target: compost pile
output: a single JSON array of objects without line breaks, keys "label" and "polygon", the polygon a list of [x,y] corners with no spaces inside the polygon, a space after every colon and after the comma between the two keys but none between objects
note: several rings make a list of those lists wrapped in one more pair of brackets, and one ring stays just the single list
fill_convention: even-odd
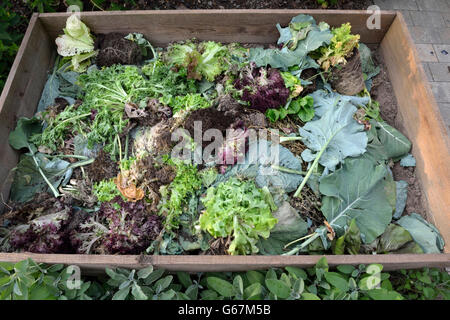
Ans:
[{"label": "compost pile", "polygon": [[370,49],[361,42],[348,23],[334,28],[307,15],[298,15],[285,27],[277,25],[280,35],[277,43],[268,48],[193,39],[170,44],[167,48],[156,48],[140,33],[93,35],[85,24],[74,15],[68,18],[64,34],[55,39],[59,56],[50,74],[34,117],[19,119],[9,138],[10,146],[22,152],[17,167],[13,171],[11,193],[6,212],[0,216],[0,243],[2,251],[11,252],[110,254],[225,254],[238,255],[398,253],[437,253],[443,250],[443,241],[437,229],[416,213],[405,212],[408,182],[394,180],[391,169],[397,161],[403,166],[415,166],[410,140],[380,117],[379,103],[371,98],[372,81],[381,69],[373,62]]}]

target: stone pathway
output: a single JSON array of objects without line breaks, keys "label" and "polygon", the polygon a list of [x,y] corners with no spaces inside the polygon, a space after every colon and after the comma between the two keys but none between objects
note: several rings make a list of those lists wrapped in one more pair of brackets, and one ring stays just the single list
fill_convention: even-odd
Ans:
[{"label": "stone pathway", "polygon": [[402,12],[418,51],[433,92],[440,109],[445,124],[450,135],[450,0],[374,0],[375,4],[379,6],[382,10],[398,10]]}]

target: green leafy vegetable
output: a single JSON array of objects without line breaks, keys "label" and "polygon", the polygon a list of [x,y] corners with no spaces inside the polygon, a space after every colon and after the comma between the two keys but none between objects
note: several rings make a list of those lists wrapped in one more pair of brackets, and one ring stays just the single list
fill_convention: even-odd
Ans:
[{"label": "green leafy vegetable", "polygon": [[268,119],[272,122],[275,122],[279,120],[282,120],[288,116],[298,117],[301,121],[306,122],[310,121],[314,116],[315,112],[313,107],[314,103],[312,96],[306,96],[304,97],[295,99],[288,102],[284,108],[276,109],[268,109],[265,114]]},{"label": "green leafy vegetable", "polygon": [[429,223],[416,213],[412,213],[409,215],[403,217],[396,223],[406,229],[411,235],[414,240],[422,249],[426,253],[439,253],[443,251],[444,245],[444,241],[440,233],[435,226]]},{"label": "green leafy vegetable", "polygon": [[190,164],[186,164],[180,161],[169,160],[169,163],[176,166],[176,176],[169,186],[161,188],[161,199],[160,203],[159,214],[165,217],[164,226],[168,232],[178,228],[180,224],[180,217],[186,209],[185,207],[188,203],[189,196],[194,195],[201,188],[202,184],[201,178],[199,176],[196,167]]},{"label": "green leafy vegetable", "polygon": [[345,23],[338,28],[334,28],[331,32],[333,36],[330,44],[319,49],[320,59],[319,57],[318,62],[325,71],[326,71],[331,67],[341,64],[346,64],[346,58],[352,54],[354,47],[358,48],[358,44],[360,36],[358,35],[351,35],[351,27],[350,23]]},{"label": "green leafy vegetable", "polygon": [[97,54],[94,50],[94,40],[90,33],[89,28],[74,14],[69,17],[66,22],[66,28],[64,28],[64,34],[55,40],[57,47],[58,54],[64,57],[72,57],[72,67],[75,72],[84,72],[90,64],[90,58]]},{"label": "green leafy vegetable", "polygon": [[266,199],[267,195],[252,182],[242,181],[236,178],[230,178],[228,181],[220,183],[217,187],[212,187],[207,190],[206,197],[202,199],[205,209],[199,219],[199,224],[201,229],[206,231],[215,237],[234,237],[229,247],[228,252],[233,255],[238,254],[254,254],[258,252],[257,242],[259,237],[268,238],[270,234],[270,230],[276,225],[277,219],[273,217],[271,204]]},{"label": "green leafy vegetable", "polygon": [[285,247],[288,243],[305,235],[308,230],[308,224],[304,221],[293,207],[287,202],[283,202],[281,206],[272,214],[278,221],[272,230],[268,239],[259,239],[258,246],[260,253],[267,255],[277,255],[281,254],[285,251]]},{"label": "green leafy vegetable", "polygon": [[93,190],[92,188],[93,193],[97,198],[99,202],[107,202],[112,200],[113,199],[117,196],[121,196],[121,194],[116,185],[113,178],[108,180],[103,180],[97,183],[93,183]]},{"label": "green leafy vegetable", "polygon": [[216,42],[210,41],[202,42],[198,45],[192,42],[187,42],[183,44],[175,44],[168,48],[166,58],[170,64],[187,69],[187,78],[194,79],[201,80],[203,76],[209,81],[214,81],[215,78],[227,69],[228,65],[226,62],[226,57],[230,56],[227,47]]},{"label": "green leafy vegetable", "polygon": [[304,127],[299,129],[300,135],[308,149],[302,152],[302,158],[306,161],[312,163],[305,178],[293,196],[299,196],[300,192],[315,168],[319,163],[325,167],[325,169],[333,171],[338,164],[342,162],[345,158],[358,156],[365,152],[368,139],[363,127],[354,120],[353,116],[356,111],[356,107],[349,103],[347,103],[329,110],[318,120],[308,122]]}]

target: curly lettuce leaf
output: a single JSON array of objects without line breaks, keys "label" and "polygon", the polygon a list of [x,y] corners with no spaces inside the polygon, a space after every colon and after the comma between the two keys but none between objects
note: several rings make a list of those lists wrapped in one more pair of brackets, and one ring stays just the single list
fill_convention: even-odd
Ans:
[{"label": "curly lettuce leaf", "polygon": [[228,180],[208,189],[206,197],[202,199],[205,209],[199,219],[200,228],[215,237],[232,237],[233,239],[227,251],[232,255],[241,254],[254,254],[259,251],[257,244],[260,237],[267,239],[270,234],[270,230],[277,224],[277,219],[272,216],[272,204],[267,199],[267,195],[262,189],[258,189],[253,181],[242,181],[233,177]]}]

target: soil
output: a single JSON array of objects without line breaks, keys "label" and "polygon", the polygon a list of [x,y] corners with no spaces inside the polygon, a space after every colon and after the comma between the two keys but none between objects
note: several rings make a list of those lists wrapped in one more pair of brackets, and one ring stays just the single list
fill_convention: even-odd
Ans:
[{"label": "soil", "polygon": [[363,77],[360,57],[358,49],[355,48],[350,58],[347,59],[347,64],[333,68],[332,75],[331,83],[333,88],[339,93],[343,95],[355,95],[362,91],[365,85]]},{"label": "soil", "polygon": [[[218,129],[224,134],[227,128],[229,128],[234,121],[233,117],[222,112],[214,108],[209,108],[205,109],[199,109],[194,111],[189,115],[185,121],[184,126],[185,129],[188,130],[192,138],[195,138],[194,131],[194,125],[197,121],[201,123],[202,134],[210,129]],[[202,141],[203,149],[213,141]]]},{"label": "soil", "polygon": [[[265,9],[272,8],[276,9],[280,8],[289,9],[310,9],[325,8],[318,4],[317,0],[231,0],[186,0],[182,1],[176,0],[160,0],[152,1],[138,0],[135,5],[122,2],[122,6],[128,9],[206,9]],[[373,4],[373,0],[338,0],[337,4],[328,6],[329,9],[364,9]],[[104,7],[107,7],[106,3],[120,3],[121,1],[115,0],[105,1]],[[89,0],[84,2],[89,7],[93,7]]]},{"label": "soil", "polygon": [[119,169],[117,163],[111,160],[110,154],[106,152],[102,149],[92,164],[89,165],[86,169],[89,178],[94,182],[98,182],[107,179],[115,178],[119,172]]},{"label": "soil", "polygon": [[96,40],[95,47],[100,50],[95,63],[100,67],[106,66],[107,67],[116,64],[132,65],[137,64],[142,60],[141,49],[135,42],[125,39],[126,34],[116,33],[110,33],[106,34],[98,34]]},{"label": "soil", "polygon": [[[398,117],[396,98],[386,70],[382,56],[379,50],[375,50],[373,56],[375,64],[380,66],[380,73],[374,78],[371,93],[372,98],[380,103],[380,109],[381,117],[390,125],[394,127],[403,133],[404,129]],[[406,215],[414,212],[420,214],[426,218],[427,215],[424,200],[418,178],[416,176],[415,167],[402,167],[398,162],[393,165],[392,170],[395,181],[402,180],[408,182],[408,187],[406,207],[404,213]]]}]

